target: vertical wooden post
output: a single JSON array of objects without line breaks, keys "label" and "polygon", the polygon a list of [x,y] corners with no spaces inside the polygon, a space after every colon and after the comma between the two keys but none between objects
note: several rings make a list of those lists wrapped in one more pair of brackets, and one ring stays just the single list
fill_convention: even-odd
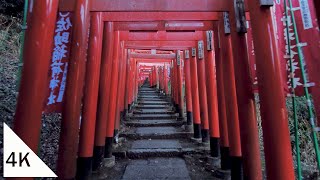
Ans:
[{"label": "vertical wooden post", "polygon": [[108,89],[110,89],[110,77],[108,74],[111,64],[112,66],[113,52],[114,35],[113,28],[113,22],[108,22],[104,24],[103,47],[101,63],[100,77],[99,88],[97,116],[95,132],[95,140],[93,158],[93,165],[92,170],[94,171],[98,170],[101,166],[104,155],[105,141],[106,127],[106,121],[108,114],[109,94]]},{"label": "vertical wooden post", "polygon": [[192,98],[193,116],[194,135],[194,138],[198,139],[201,138],[201,125],[200,110],[199,93],[198,80],[197,65],[196,48],[192,48],[191,51],[190,69],[191,79],[191,84]]},{"label": "vertical wooden post", "polygon": [[[241,144],[243,159],[238,161],[242,161],[244,174],[244,179],[251,179],[262,178],[259,143],[258,136],[258,131],[255,112],[255,102],[254,95],[252,87],[253,83],[250,72],[250,66],[247,51],[246,34],[243,30],[246,26],[244,10],[236,7],[238,14],[235,13],[235,8],[234,6],[230,12],[231,35],[234,63],[234,67],[236,78],[236,88],[238,108],[240,127],[241,140]],[[235,3],[231,3],[233,7]],[[259,5],[258,9],[262,8]],[[244,4],[238,4],[240,6]],[[235,17],[239,16],[238,19]]]},{"label": "vertical wooden post", "polygon": [[65,100],[62,113],[61,132],[59,143],[59,153],[57,167],[57,174],[59,178],[64,179],[71,179],[75,178],[76,174],[76,159],[78,150],[79,130],[80,117],[84,83],[86,62],[87,57],[88,37],[90,21],[89,5],[89,0],[78,0],[75,4],[73,23],[73,33],[71,53],[71,57],[68,66],[67,81],[65,95]]},{"label": "vertical wooden post", "polygon": [[98,99],[99,82],[100,72],[101,55],[102,51],[103,28],[102,13],[100,12],[94,12],[91,16],[91,27],[89,41],[88,58],[86,70],[85,87],[84,100],[83,104],[82,117],[82,121],[80,130],[79,143],[79,148],[77,164],[77,178],[87,178],[91,175],[92,167],[93,152],[96,118]]},{"label": "vertical wooden post", "polygon": [[191,80],[190,63],[190,52],[189,50],[185,50],[185,59],[184,63],[185,85],[185,94],[186,98],[187,116],[187,125],[190,126],[191,126],[193,122],[192,105],[192,101],[191,84]]},{"label": "vertical wooden post", "polygon": [[198,75],[199,91],[200,109],[201,127],[202,141],[206,143],[209,142],[209,122],[207,100],[206,80],[206,76],[204,48],[204,41],[200,40],[202,41],[198,41],[198,58],[197,67]]},{"label": "vertical wooden post", "polygon": [[210,146],[211,156],[214,157],[219,157],[220,153],[219,143],[220,139],[219,123],[218,108],[217,87],[216,74],[215,55],[219,56],[219,49],[217,45],[218,40],[217,36],[214,35],[218,33],[218,29],[219,28],[215,27],[215,31],[207,31],[206,34],[207,39],[204,48],[205,46],[205,58],[206,78],[207,82],[206,86],[207,90],[207,99],[208,113],[210,132]]},{"label": "vertical wooden post", "polygon": [[259,0],[249,0],[250,17],[251,17],[253,41],[255,49],[258,83],[261,107],[261,115],[263,132],[264,148],[266,159],[266,167],[268,179],[280,180],[281,179],[295,179],[293,164],[289,130],[288,123],[288,119],[286,111],[285,100],[282,86],[279,56],[277,48],[272,16],[271,6],[265,6],[261,7]]},{"label": "vertical wooden post", "polygon": [[49,73],[50,62],[51,60],[52,47],[59,0],[43,0],[41,1],[34,1],[30,8],[34,11],[29,11],[28,20],[28,28],[26,31],[24,48],[23,53],[23,57],[24,65],[22,71],[21,83],[19,89],[19,93],[14,120],[14,131],[30,148],[33,152],[37,153],[39,145],[41,126],[41,117],[49,83],[47,74]]},{"label": "vertical wooden post", "polygon": [[[230,149],[230,154],[229,152],[230,158],[231,174],[232,178],[238,179],[242,179],[242,156],[240,134],[240,130],[238,110],[238,106],[236,90],[236,86],[235,79],[239,76],[243,76],[243,69],[238,71],[241,72],[236,74],[234,68],[235,68],[234,63],[234,59],[233,46],[232,46],[230,34],[225,32],[224,28],[221,28],[220,34],[220,38],[222,57],[224,57],[223,70],[223,76],[225,92],[225,97],[227,120],[228,130],[228,134]],[[223,19],[220,23],[221,27],[225,27],[223,25],[224,22]],[[227,19],[225,23],[228,23]],[[226,153],[228,153],[227,150],[226,148]]]},{"label": "vertical wooden post", "polygon": [[[121,47],[120,48],[120,32],[115,30],[114,35],[114,46],[113,57],[112,68],[111,81],[110,90],[109,105],[109,109],[107,121],[106,125],[105,144],[104,158],[108,158],[107,159],[112,157],[112,147],[114,131],[116,116],[117,101],[118,85],[119,67],[120,51]],[[121,42],[121,46],[124,46],[123,45]]]}]

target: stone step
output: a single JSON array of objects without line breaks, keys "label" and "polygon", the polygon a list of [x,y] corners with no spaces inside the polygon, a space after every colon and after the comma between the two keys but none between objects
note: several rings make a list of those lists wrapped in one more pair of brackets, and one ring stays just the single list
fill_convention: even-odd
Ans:
[{"label": "stone step", "polygon": [[172,102],[168,102],[164,100],[165,101],[141,101],[137,103],[140,105],[170,105],[171,103]]},{"label": "stone step", "polygon": [[154,88],[141,88],[137,91],[141,92],[142,91],[152,91],[156,92],[157,90]]},{"label": "stone step", "polygon": [[138,127],[134,130],[124,133],[120,134],[120,137],[124,137],[130,139],[182,139],[191,138],[193,134],[193,133],[183,131],[174,127],[169,126],[165,127]]},{"label": "stone step", "polygon": [[149,94],[156,93],[154,94],[159,94],[159,92],[154,90],[154,91],[149,90],[151,91],[145,90],[140,90],[139,89],[138,94],[145,94],[143,93]]},{"label": "stone step", "polygon": [[179,127],[185,124],[185,122],[184,121],[170,120],[134,120],[132,121],[128,121],[124,123],[128,126],[135,127],[159,127],[170,126],[174,126]]},{"label": "stone step", "polygon": [[151,159],[141,160],[134,160],[132,161],[128,164],[122,177],[123,180],[149,179],[166,179],[171,180],[178,179],[189,180],[191,179],[185,162],[182,158],[149,158]]},{"label": "stone step", "polygon": [[168,105],[138,105],[134,108],[139,109],[172,109],[172,106]]},{"label": "stone step", "polygon": [[177,115],[175,114],[134,114],[134,115],[129,118],[131,119],[135,119],[139,120],[148,119],[152,120],[153,119],[167,119],[165,120],[172,119],[176,119],[177,117]]},{"label": "stone step", "polygon": [[138,102],[145,101],[168,101],[168,99],[167,98],[163,98],[159,97],[161,98],[138,98]]},{"label": "stone step", "polygon": [[160,94],[156,93],[139,93],[138,97],[152,96],[155,96],[160,97]]},{"label": "stone step", "polygon": [[182,147],[179,141],[177,140],[137,140],[132,143],[131,148],[127,151],[127,155],[130,159],[135,158],[158,157],[165,157],[178,156],[182,154]]},{"label": "stone step", "polygon": [[135,109],[133,112],[133,114],[173,114],[176,112],[172,111],[172,109]]},{"label": "stone step", "polygon": [[159,95],[153,95],[155,96],[151,95],[138,95],[138,99],[143,99],[147,98],[152,99],[161,99],[163,98]]}]

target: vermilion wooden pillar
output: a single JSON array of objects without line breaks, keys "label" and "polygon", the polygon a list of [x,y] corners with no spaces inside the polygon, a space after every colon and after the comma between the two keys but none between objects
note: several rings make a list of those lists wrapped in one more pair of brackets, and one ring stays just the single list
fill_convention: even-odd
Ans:
[{"label": "vermilion wooden pillar", "polygon": [[81,103],[83,92],[85,72],[87,52],[88,42],[88,37],[90,20],[89,5],[89,0],[79,0],[75,3],[73,23],[73,34],[71,52],[71,56],[70,60],[68,64],[67,83],[66,82],[65,100],[62,112],[61,133],[59,143],[59,153],[57,165],[57,174],[59,178],[64,179],[71,179],[75,178],[76,174],[76,161],[78,149],[79,131],[79,123],[81,111]]},{"label": "vermilion wooden pillar", "polygon": [[177,76],[177,88],[178,100],[179,104],[178,106],[179,118],[183,118],[184,114],[184,98],[182,90],[183,82],[182,83],[183,79],[182,68],[182,59],[183,55],[182,51],[178,50],[176,55],[181,57],[180,58],[179,60],[177,56],[177,60],[176,58],[177,64],[176,68]]},{"label": "vermilion wooden pillar", "polygon": [[110,76],[108,76],[108,72],[112,64],[113,54],[114,33],[113,32],[113,22],[108,22],[104,24],[103,47],[101,62],[100,77],[99,88],[98,103],[97,116],[95,132],[95,140],[93,158],[93,166],[92,168],[94,172],[100,167],[104,156],[105,138],[106,130],[107,126],[106,125],[106,120],[108,116],[108,111],[109,97],[110,95],[108,89],[110,89]]},{"label": "vermilion wooden pillar", "polygon": [[128,56],[128,51],[130,50],[126,49],[125,50],[124,54],[125,52],[124,60],[123,62],[125,67],[124,68],[124,72],[123,72],[124,74],[122,80],[123,85],[121,86],[123,86],[121,90],[123,95],[121,98],[121,105],[122,117],[120,118],[124,118],[126,113],[126,94],[127,88],[126,90],[127,86],[127,78],[126,78],[128,70],[127,72],[127,70],[128,66],[127,68]]},{"label": "vermilion wooden pillar", "polygon": [[192,48],[191,52],[190,67],[191,84],[192,102],[193,114],[194,138],[198,139],[201,138],[201,128],[200,109],[199,97],[198,80],[197,65],[196,48]]},{"label": "vermilion wooden pillar", "polygon": [[123,116],[125,116],[128,112],[129,109],[128,108],[129,90],[130,84],[129,80],[130,76],[130,63],[129,52],[132,51],[128,49],[126,53],[127,53],[126,59],[125,62],[126,70],[125,85],[125,89],[124,87],[125,94],[124,99],[125,97],[124,104],[124,112]]},{"label": "vermilion wooden pillar", "polygon": [[[227,112],[225,97],[227,95],[225,89],[225,84],[228,83],[224,81],[224,64],[227,64],[226,59],[227,57],[232,55],[228,54],[227,55],[226,47],[221,47],[226,43],[227,39],[220,36],[224,36],[224,33],[220,28],[223,28],[223,24],[221,25],[221,24],[219,26],[219,30],[214,29],[214,37],[215,41],[214,42],[215,46],[216,58],[216,73],[217,83],[218,107],[219,118],[220,140],[220,147],[221,165],[221,169],[224,170],[230,169],[230,152],[229,154],[230,149],[228,133]],[[222,23],[224,22],[222,21],[219,22]],[[217,24],[214,25],[217,26]],[[223,42],[220,41],[225,41]]]},{"label": "vermilion wooden pillar", "polygon": [[129,70],[128,68],[127,82],[128,86],[127,91],[128,96],[127,99],[127,104],[128,112],[131,112],[132,98],[132,79],[133,75],[132,77],[133,63],[133,59],[129,58],[128,61],[128,66]]},{"label": "vermilion wooden pillar", "polygon": [[41,126],[41,117],[46,96],[49,82],[48,80],[48,76],[51,59],[52,47],[59,0],[43,0],[41,1],[35,1],[30,8],[34,11],[28,11],[28,27],[26,31],[24,48],[23,53],[23,57],[24,65],[23,65],[21,81],[19,89],[19,93],[14,120],[14,127],[13,129],[18,136],[27,144],[33,152],[37,153],[39,145]]},{"label": "vermilion wooden pillar", "polygon": [[[220,152],[226,154],[226,163],[228,159],[229,159],[227,155],[230,154],[231,170],[231,176],[236,179],[242,179],[242,155],[241,148],[239,120],[238,111],[238,107],[235,80],[236,76],[240,76],[243,74],[235,74],[234,67],[233,52],[230,34],[226,34],[223,28],[221,28],[220,35],[221,54],[223,58],[223,76],[225,97],[226,109],[227,120],[228,130],[228,136],[230,149],[227,147],[224,148],[226,152]],[[223,23],[223,19],[220,23],[221,27],[223,27],[224,21]]]},{"label": "vermilion wooden pillar", "polygon": [[83,102],[82,117],[79,140],[79,148],[77,164],[77,179],[87,178],[91,175],[92,167],[93,152],[96,118],[97,107],[98,101],[99,79],[100,75],[100,69],[102,46],[103,33],[103,29],[102,12],[97,13],[95,12],[91,14],[91,28],[90,32],[89,41],[88,57],[86,71],[84,100]]},{"label": "vermilion wooden pillar", "polygon": [[123,47],[121,47],[121,54],[119,60],[119,68],[118,83],[118,87],[117,100],[116,98],[117,105],[115,119],[116,119],[115,124],[114,135],[114,139],[117,143],[118,141],[118,135],[120,127],[120,121],[122,117],[123,110],[124,104],[124,95],[125,97],[124,90],[125,90],[124,87],[126,72],[126,49]]},{"label": "vermilion wooden pillar", "polygon": [[[208,105],[207,99],[206,80],[205,64],[204,49],[204,43],[202,40],[198,42],[198,60],[197,65],[198,77],[199,91],[200,109],[201,127],[202,141],[205,142],[209,142],[209,131],[208,108],[207,103]],[[200,45],[201,43],[202,45],[202,46]]]},{"label": "vermilion wooden pillar", "polygon": [[[252,26],[252,32],[255,51],[257,73],[261,107],[261,113],[264,143],[264,147],[266,162],[267,178],[276,180],[285,179],[295,179],[293,164],[289,129],[288,126],[288,119],[286,111],[285,101],[281,79],[280,62],[279,55],[277,49],[276,40],[272,18],[272,11],[270,6],[260,6],[260,1],[256,0],[249,0],[248,2]],[[260,44],[264,41],[263,45]]]},{"label": "vermilion wooden pillar", "polygon": [[118,88],[119,78],[118,80],[119,74],[120,54],[121,47],[120,46],[120,32],[115,30],[114,35],[114,50],[113,54],[112,71],[111,82],[110,89],[109,106],[109,110],[107,118],[106,128],[105,141],[105,145],[104,158],[108,159],[112,157],[112,147],[114,131],[115,124],[116,118],[117,98]]},{"label": "vermilion wooden pillar", "polygon": [[159,87],[160,91],[163,91],[163,68],[164,67],[160,66],[159,71]]},{"label": "vermilion wooden pillar", "polygon": [[174,70],[175,72],[175,96],[176,108],[176,112],[179,113],[180,106],[179,102],[180,104],[179,97],[179,87],[178,83],[179,83],[178,75],[178,71],[177,60],[175,60]]},{"label": "vermilion wooden pillar", "polygon": [[170,94],[169,93],[168,86],[168,77],[169,79],[168,74],[168,67],[166,64],[164,67],[164,90],[166,95]]},{"label": "vermilion wooden pillar", "polygon": [[220,141],[219,121],[218,110],[217,85],[216,78],[216,74],[215,55],[219,56],[219,51],[218,44],[213,41],[218,42],[218,38],[213,38],[214,34],[218,34],[218,29],[216,26],[215,31],[215,32],[211,31],[211,30],[206,32],[206,37],[207,37],[205,45],[205,66],[206,78],[207,84],[206,82],[207,94],[207,102],[209,122],[210,132],[210,146],[211,156],[214,157],[219,157],[220,153],[219,141]]},{"label": "vermilion wooden pillar", "polygon": [[136,62],[136,69],[135,74],[136,72],[135,77],[136,84],[135,89],[135,103],[137,103],[138,96],[139,82],[138,84],[139,80],[139,70],[138,72],[139,68],[139,65],[137,61]]},{"label": "vermilion wooden pillar", "polygon": [[185,50],[185,59],[184,63],[185,85],[185,92],[186,100],[187,118],[187,125],[190,126],[191,126],[193,121],[192,106],[192,98],[191,87],[191,83],[190,60],[190,52],[189,50]]},{"label": "vermilion wooden pillar", "polygon": [[[253,82],[250,76],[250,67],[248,58],[248,54],[242,52],[247,52],[247,47],[245,34],[241,31],[237,30],[234,9],[230,13],[230,19],[231,31],[232,45],[234,61],[234,67],[236,78],[236,88],[238,107],[239,118],[240,124],[241,144],[243,159],[244,160],[238,159],[239,165],[243,162],[244,179],[251,179],[262,178],[261,166],[260,157],[260,151],[258,137],[258,132],[255,111],[255,105],[254,96],[253,92],[252,87]],[[259,9],[261,7],[256,7]]]},{"label": "vermilion wooden pillar", "polygon": [[172,100],[173,104],[177,111],[176,104],[176,97],[175,92],[176,94],[175,89],[175,84],[176,86],[175,81],[175,73],[174,68],[175,70],[174,65],[174,61],[173,59],[171,66],[171,92]]},{"label": "vermilion wooden pillar", "polygon": [[152,71],[151,73],[152,69],[149,73],[148,78],[149,76],[149,84],[151,87],[152,76],[151,78],[152,75]]}]

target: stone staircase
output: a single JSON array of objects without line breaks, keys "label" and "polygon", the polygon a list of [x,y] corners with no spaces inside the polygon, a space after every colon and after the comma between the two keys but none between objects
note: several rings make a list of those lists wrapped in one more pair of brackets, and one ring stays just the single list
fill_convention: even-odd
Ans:
[{"label": "stone staircase", "polygon": [[[151,88],[146,85],[139,88],[138,98],[136,104],[133,108],[131,113],[128,114],[123,126],[120,135],[120,143],[114,147],[114,155],[122,158],[116,165],[122,171],[118,173],[118,178],[112,177],[105,179],[122,179],[124,180],[149,179],[216,179],[211,172],[205,171],[204,168],[199,166],[195,167],[194,160],[191,154],[208,154],[209,151],[208,146],[191,140],[193,133],[185,130],[186,121],[179,120],[171,101],[167,96],[163,95],[155,88]],[[115,172],[116,167],[105,173],[108,176],[107,172]],[[190,157],[189,162],[185,157]],[[120,165],[122,162],[123,166]]]}]

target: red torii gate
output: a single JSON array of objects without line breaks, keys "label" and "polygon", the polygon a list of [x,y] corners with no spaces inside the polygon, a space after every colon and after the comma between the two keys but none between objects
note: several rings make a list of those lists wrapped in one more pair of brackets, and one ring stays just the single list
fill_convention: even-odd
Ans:
[{"label": "red torii gate", "polygon": [[[61,178],[72,179],[75,175],[75,161],[77,149],[78,126],[79,122],[85,63],[90,11],[92,11],[92,21],[88,62],[95,62],[99,60],[93,48],[101,48],[102,37],[96,42],[93,37],[101,33],[103,21],[146,21],[169,20],[199,20],[203,21],[222,20],[217,11],[230,11],[231,35],[223,35],[226,41],[222,41],[226,48],[221,51],[228,51],[228,57],[233,60],[235,68],[235,82],[229,82],[225,89],[231,88],[232,102],[237,101],[239,112],[240,129],[243,150],[251,150],[243,146],[254,147],[258,140],[254,138],[245,138],[246,133],[251,133],[255,130],[254,99],[250,89],[251,85],[249,72],[248,59],[246,52],[245,32],[237,29],[233,1],[212,0],[206,1],[187,0],[191,3],[180,0],[173,1],[168,0],[149,2],[145,5],[143,0],[132,0],[133,4],[129,2],[124,3],[118,0],[107,1],[93,0],[90,8],[88,0],[69,1],[63,0],[60,4],[60,10],[69,11],[73,10],[74,16],[72,52],[68,74],[65,105],[63,112],[62,133],[66,136],[61,138],[60,143],[58,172]],[[276,46],[270,8],[260,8],[259,2],[255,0],[249,0],[246,6],[250,11],[253,28],[253,43],[265,42],[266,46],[256,46],[257,68],[257,73],[259,81],[259,88],[264,135],[267,175],[271,179],[294,179],[288,127],[282,90]],[[56,13],[58,9],[58,0],[34,1],[30,24],[26,34],[26,44],[24,54],[25,64],[36,64],[36,68],[24,65],[15,119],[14,130],[34,152],[37,148],[39,132],[41,123],[42,103],[45,96],[46,80],[42,75],[48,74],[52,40]],[[163,46],[163,42],[142,42],[126,41],[120,44],[120,31],[114,31],[113,24],[108,22],[106,34],[115,39],[115,52],[128,48],[164,49],[173,50],[183,50],[173,42]],[[241,156],[243,152],[245,176],[250,179],[261,177],[261,169],[257,170],[258,164],[254,157],[260,152],[243,151],[231,153],[233,157],[232,175],[236,178],[241,162]],[[113,75],[119,73],[117,59],[120,53],[115,53],[116,57],[112,64]],[[117,83],[117,74],[111,84],[113,93]],[[86,137],[91,137],[94,130],[87,128]],[[96,81],[91,92],[97,92],[98,83]],[[106,72],[106,62],[102,61],[101,68]],[[99,66],[93,63],[92,69],[97,70]],[[190,46],[185,46],[186,50],[198,45],[194,44]],[[239,146],[235,140],[230,146]],[[110,103],[116,101],[111,95]],[[105,81],[106,77],[100,77],[100,81]],[[95,123],[93,120],[89,123],[91,127]],[[81,160],[87,160],[89,153]],[[226,104],[230,104],[229,99],[226,98]],[[111,12],[120,10],[129,12]],[[36,53],[40,55],[35,57],[31,56]],[[229,138],[233,131],[229,130]],[[108,52],[106,57],[112,57]],[[110,47],[110,40],[106,44]],[[133,63],[134,70],[137,63]],[[31,120],[26,123],[25,118]],[[101,149],[94,149],[101,153]],[[149,12],[137,12],[139,11],[151,11]],[[228,119],[228,122],[236,122]],[[236,92],[232,91],[236,88]]]}]

